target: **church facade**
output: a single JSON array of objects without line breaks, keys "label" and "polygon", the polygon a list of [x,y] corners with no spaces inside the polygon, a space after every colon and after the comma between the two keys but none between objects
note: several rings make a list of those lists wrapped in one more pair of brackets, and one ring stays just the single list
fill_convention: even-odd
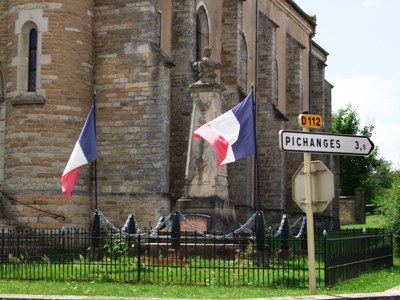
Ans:
[{"label": "church facade", "polygon": [[[82,0],[78,1],[62,0],[3,0],[0,4],[0,156],[1,224],[53,228],[64,226],[88,226],[94,211],[99,210],[115,224],[122,225],[129,214],[133,214],[141,227],[153,227],[159,218],[177,209],[177,200],[185,196],[185,171],[190,132],[190,119],[193,106],[189,86],[198,80],[198,74],[193,68],[193,63],[201,59],[205,46],[210,46],[213,59],[221,64],[215,80],[223,87],[222,112],[229,110],[253,91],[255,99],[258,159],[255,173],[255,158],[249,157],[227,165],[228,192],[238,221],[243,222],[257,210],[263,210],[267,223],[278,224],[283,213],[294,219],[303,214],[292,199],[291,180],[304,158],[301,153],[287,153],[280,150],[278,131],[283,130],[299,130],[298,115],[304,112],[321,115],[324,121],[323,133],[331,131],[331,84],[324,78],[328,53],[312,40],[316,32],[316,18],[307,14],[292,0]],[[65,199],[61,193],[60,178],[94,99],[94,90],[96,94],[97,163],[81,167],[73,198]],[[327,227],[338,226],[338,196],[336,192],[335,198],[324,212],[316,216],[316,221]],[[321,160],[337,175],[337,158],[327,155],[313,155],[313,159]]]}]

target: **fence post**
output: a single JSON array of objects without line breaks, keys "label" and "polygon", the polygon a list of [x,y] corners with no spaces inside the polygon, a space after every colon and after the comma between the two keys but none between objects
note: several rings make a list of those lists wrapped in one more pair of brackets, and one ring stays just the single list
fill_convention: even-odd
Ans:
[{"label": "fence post", "polygon": [[133,239],[131,235],[137,234],[136,233],[135,219],[131,213],[128,218],[127,228],[126,229],[128,245],[128,255],[131,255],[132,241]]},{"label": "fence post", "polygon": [[89,258],[89,259],[100,260],[102,259],[102,255],[99,245],[100,247],[100,216],[97,210],[93,216],[90,233],[91,241],[90,246],[87,250]]},{"label": "fence post", "polygon": [[[399,254],[400,252],[400,245],[399,238],[394,232],[393,226],[391,226],[390,231],[390,245],[392,250],[392,254],[393,256],[393,251],[398,251]],[[392,261],[393,263],[393,258]],[[395,246],[395,250],[394,248]]]},{"label": "fence post", "polygon": [[94,215],[93,216],[91,230],[91,247],[97,248],[99,247],[100,231],[100,217],[98,212],[96,211]]},{"label": "fence post", "polygon": [[173,216],[172,214],[171,234],[171,240],[172,238],[171,245],[172,249],[177,250],[180,248],[180,239],[181,235],[180,222],[179,214],[178,212],[174,212]]},{"label": "fence post", "polygon": [[280,236],[281,240],[280,249],[278,255],[280,260],[285,260],[289,259],[289,240],[290,230],[288,218],[286,214],[284,214],[282,220],[281,225],[281,231]]},{"label": "fence post", "polygon": [[363,273],[366,272],[366,267],[367,251],[367,234],[366,236],[367,231],[366,228],[363,228],[362,231],[364,243],[363,248],[364,248],[363,251],[364,256],[363,261]]},{"label": "fence post", "polygon": [[62,256],[62,262],[64,265],[65,259],[66,246],[65,243],[65,232],[64,228],[62,229],[61,230],[61,240]]},{"label": "fence post", "polygon": [[257,212],[255,220],[255,248],[256,250],[263,251],[265,247],[264,242],[265,237],[264,222],[264,217],[262,212]]},{"label": "fence post", "polygon": [[140,282],[141,278],[141,236],[142,235],[138,234],[137,241],[137,259],[138,277],[137,282]]},{"label": "fence post", "polygon": [[136,234],[136,229],[134,216],[131,214],[130,216],[129,214],[127,229],[127,233],[130,234]]},{"label": "fence post", "polygon": [[1,245],[4,245],[1,248],[2,251],[1,256],[1,260],[3,260],[5,256],[4,254],[6,250],[5,249],[6,245],[5,242],[4,233],[5,229],[3,228],[1,228]]},{"label": "fence post", "polygon": [[328,234],[326,230],[324,230],[323,233],[323,244],[324,262],[324,268],[325,288],[329,286],[330,286],[330,275],[328,271],[328,255],[327,250],[328,252],[327,241],[328,240],[327,238]]}]

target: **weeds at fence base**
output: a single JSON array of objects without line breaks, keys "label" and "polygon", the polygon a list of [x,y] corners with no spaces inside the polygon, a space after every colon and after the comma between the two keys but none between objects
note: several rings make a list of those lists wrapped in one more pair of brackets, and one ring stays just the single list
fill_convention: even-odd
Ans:
[{"label": "weeds at fence base", "polygon": [[186,266],[188,265],[188,261],[187,259],[171,258],[173,257],[162,258],[148,257],[145,257],[141,258],[141,263],[144,264],[164,265],[175,265]]},{"label": "weeds at fence base", "polygon": [[97,247],[89,247],[88,249],[87,247],[87,252],[86,254],[88,259],[92,261],[101,261],[103,258],[103,254],[102,250]]}]

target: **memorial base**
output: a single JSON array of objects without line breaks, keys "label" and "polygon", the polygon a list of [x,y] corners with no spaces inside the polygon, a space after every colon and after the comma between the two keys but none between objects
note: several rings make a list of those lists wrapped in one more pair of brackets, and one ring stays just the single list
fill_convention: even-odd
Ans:
[{"label": "memorial base", "polygon": [[[176,202],[176,210],[182,213],[190,224],[191,224],[202,231],[224,233],[230,233],[239,227],[239,223],[236,219],[233,203],[229,200],[225,200],[215,197],[195,197],[189,198],[183,197]],[[186,230],[191,231],[190,226],[184,225]]]}]

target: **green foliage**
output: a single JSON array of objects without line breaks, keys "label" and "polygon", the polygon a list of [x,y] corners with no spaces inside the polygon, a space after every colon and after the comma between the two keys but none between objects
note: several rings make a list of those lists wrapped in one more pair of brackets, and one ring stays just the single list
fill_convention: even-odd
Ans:
[{"label": "green foliage", "polygon": [[375,167],[371,174],[362,182],[366,190],[366,195],[367,203],[376,203],[375,199],[380,197],[381,195],[385,193],[387,189],[390,189],[393,181],[395,172],[391,170],[391,163],[383,159],[378,159],[375,163]]},{"label": "green foliage", "polygon": [[[381,174],[385,168],[390,167],[390,164],[382,159],[377,159],[378,149],[376,146],[372,153],[368,157],[360,156],[340,156],[340,178],[339,178],[340,194],[348,196],[354,195],[355,188],[361,187],[365,188],[365,192],[368,200],[376,191],[377,187],[380,187],[379,176],[372,176],[377,173]],[[333,113],[332,120],[332,132],[338,134],[361,135],[371,137],[374,127],[372,123],[361,128],[359,118],[356,109],[349,105],[346,109],[340,108],[337,113]]]},{"label": "green foliage", "polygon": [[332,130],[334,133],[347,134],[352,134],[350,135],[357,134],[359,131],[360,121],[358,118],[357,112],[350,104],[346,109],[340,108],[337,113],[333,113],[332,124]]},{"label": "green foliage", "polygon": [[386,190],[375,199],[375,203],[378,207],[379,212],[385,217],[386,225],[391,226],[396,234],[400,235],[400,171],[393,172],[393,180],[390,188]]},{"label": "green foliage", "polygon": [[103,246],[106,256],[113,257],[120,257],[129,253],[127,252],[134,247],[133,242],[121,234],[115,234],[112,238],[106,239],[107,243]]},{"label": "green foliage", "polygon": [[394,241],[394,245],[395,251],[398,257],[400,257],[400,171],[392,172],[392,178],[391,187],[387,189],[383,192],[373,199],[375,204],[378,208],[378,212],[379,212],[384,216],[385,225],[390,227],[393,229],[395,237]]}]

